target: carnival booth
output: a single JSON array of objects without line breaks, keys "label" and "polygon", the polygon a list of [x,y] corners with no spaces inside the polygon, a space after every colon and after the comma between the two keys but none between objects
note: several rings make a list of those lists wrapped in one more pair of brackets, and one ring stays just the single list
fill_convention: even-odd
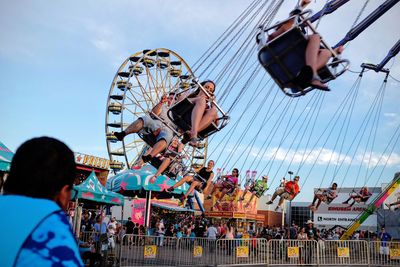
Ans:
[{"label": "carnival booth", "polygon": [[117,193],[107,190],[100,182],[93,171],[87,178],[84,182],[77,186],[73,187],[74,193],[72,198],[75,202],[75,209],[74,220],[73,222],[75,235],[79,237],[80,224],[82,211],[82,207],[77,203],[87,202],[96,203],[102,205],[123,205],[124,200],[123,196]]}]

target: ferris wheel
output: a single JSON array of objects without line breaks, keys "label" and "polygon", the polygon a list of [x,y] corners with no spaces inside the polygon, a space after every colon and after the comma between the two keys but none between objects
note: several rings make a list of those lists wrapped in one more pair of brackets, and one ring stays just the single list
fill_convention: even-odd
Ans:
[{"label": "ferris wheel", "polygon": [[[122,131],[130,124],[142,116],[143,116],[157,104],[165,93],[172,92],[178,93],[191,87],[194,76],[188,64],[177,54],[170,50],[162,48],[151,50],[144,50],[136,53],[125,60],[119,68],[113,80],[108,94],[105,127],[108,153],[110,160],[110,166],[115,172],[124,168],[129,168],[137,163],[140,156],[148,147],[146,143],[135,133],[125,137],[123,141],[118,141],[113,134],[114,131]],[[184,152],[187,156],[190,165],[203,165],[206,157],[207,147],[207,141],[205,141],[203,146],[199,148],[187,147]]]}]

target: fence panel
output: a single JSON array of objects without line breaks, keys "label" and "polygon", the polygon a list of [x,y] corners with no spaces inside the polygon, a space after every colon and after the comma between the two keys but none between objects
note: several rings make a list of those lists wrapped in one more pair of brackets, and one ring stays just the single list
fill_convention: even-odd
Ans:
[{"label": "fence panel", "polygon": [[177,251],[177,240],[175,237],[153,236],[123,235],[120,253],[120,266],[176,266],[178,257],[176,253]]},{"label": "fence panel", "polygon": [[319,265],[357,265],[359,266],[364,265],[369,265],[368,242],[361,240],[348,240],[344,241],[336,240],[328,240],[324,242],[320,242],[318,247],[319,251]]},{"label": "fence panel", "polygon": [[396,242],[390,241],[391,242],[383,241],[373,241],[369,243],[370,265],[373,266],[400,266],[400,242]]},{"label": "fence panel", "polygon": [[177,253],[178,259],[177,266],[215,266],[215,258],[216,240],[205,238],[179,238],[178,241],[178,249]]},{"label": "fence panel", "polygon": [[318,248],[316,240],[299,240],[285,239],[283,240],[269,240],[268,245],[268,265],[310,265],[318,265]]},{"label": "fence panel", "polygon": [[261,238],[257,239],[223,239],[217,240],[216,244],[215,259],[215,263],[217,266],[221,266],[246,265],[263,265],[267,264],[267,259],[266,255],[267,249],[267,243],[266,239]]}]

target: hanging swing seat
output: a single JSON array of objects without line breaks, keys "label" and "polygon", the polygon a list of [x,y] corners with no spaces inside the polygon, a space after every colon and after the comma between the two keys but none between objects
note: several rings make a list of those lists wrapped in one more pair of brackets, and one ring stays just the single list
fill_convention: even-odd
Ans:
[{"label": "hanging swing seat", "polygon": [[336,193],[336,196],[332,198],[333,197],[329,197],[329,195],[324,191],[327,189],[317,188],[319,189],[315,190],[314,194],[317,195],[322,195],[322,197],[321,201],[327,204],[328,205],[335,199],[336,199],[338,195]]},{"label": "hanging swing seat", "polygon": [[[305,53],[308,42],[307,36],[304,32],[304,27],[309,27],[315,34],[317,32],[303,15],[311,11],[307,10],[299,14],[290,17],[286,20],[261,31],[257,36],[260,49],[258,53],[259,62],[263,66],[285,94],[292,97],[302,96],[315,89],[309,85],[313,75],[311,67],[306,66],[305,57]],[[335,79],[346,71],[349,66],[349,61],[345,59],[333,58],[330,62],[317,71],[322,83],[325,83]],[[291,19],[295,22],[292,28],[270,41],[266,40],[265,36],[270,30],[275,30],[284,24],[290,22]],[[324,41],[320,42],[322,47],[328,47]]]},{"label": "hanging swing seat", "polygon": [[[164,155],[168,153],[174,155],[169,165],[162,173],[162,174],[167,176],[172,179],[175,180],[178,175],[183,175],[181,174],[185,172],[185,168],[181,163],[182,156],[181,154],[171,150],[169,150],[167,148],[166,152],[162,153]],[[154,167],[157,169],[162,165],[163,159],[160,157],[153,157],[149,163]]]},{"label": "hanging swing seat", "polygon": [[[191,130],[191,117],[193,109],[195,105],[186,97],[172,106],[169,110],[167,114],[171,121],[183,132]],[[229,116],[225,113],[223,111],[214,101],[213,103],[222,115],[215,120],[206,128],[198,133],[198,137],[201,139],[204,139],[225,127],[229,121]],[[205,91],[200,84],[196,81],[201,90]]]}]

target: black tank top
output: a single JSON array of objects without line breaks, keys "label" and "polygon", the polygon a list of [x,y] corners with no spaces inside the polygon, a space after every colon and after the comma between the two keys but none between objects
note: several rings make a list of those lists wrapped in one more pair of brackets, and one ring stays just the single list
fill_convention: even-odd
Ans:
[{"label": "black tank top", "polygon": [[207,181],[213,172],[214,171],[208,172],[206,169],[208,168],[204,167],[198,172],[198,176],[199,175],[204,179]]}]

